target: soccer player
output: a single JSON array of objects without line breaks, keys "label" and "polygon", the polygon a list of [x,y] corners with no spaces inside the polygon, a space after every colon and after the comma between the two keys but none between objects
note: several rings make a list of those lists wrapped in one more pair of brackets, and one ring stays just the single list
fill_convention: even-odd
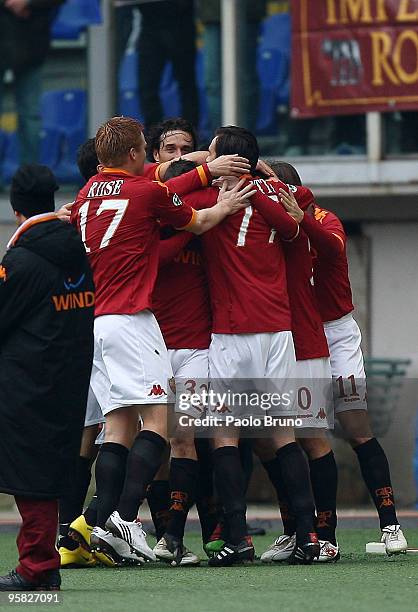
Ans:
[{"label": "soccer player", "polygon": [[308,236],[316,255],[314,262],[314,283],[320,311],[329,348],[333,381],[335,413],[358,459],[362,475],[377,510],[382,533],[381,540],[385,545],[387,554],[394,554],[406,551],[407,543],[397,519],[394,496],[386,454],[371,430],[367,413],[366,382],[363,357],[361,349],[361,335],[359,327],[352,315],[353,306],[346,251],[346,236],[342,225],[336,214],[316,206],[314,212],[314,217],[302,211],[293,197],[283,191],[281,195],[283,204],[293,218],[298,221]]},{"label": "soccer player", "polygon": [[[154,560],[155,556],[146,541],[141,523],[136,521],[138,509],[146,495],[146,490],[159,467],[167,442],[167,400],[172,372],[166,348],[157,323],[150,310],[152,293],[157,274],[159,242],[159,221],[197,233],[208,231],[227,216],[245,206],[245,198],[254,191],[250,187],[240,190],[242,184],[222,197],[210,211],[195,211],[166,187],[143,177],[146,144],[141,124],[132,118],[114,117],[100,127],[95,140],[97,155],[104,169],[81,190],[71,211],[71,219],[79,229],[92,266],[96,288],[95,351],[91,381],[91,385],[106,418],[105,441],[100,450],[96,464],[96,479],[98,503],[96,525],[92,531],[92,548],[103,549],[113,557],[121,557],[117,549],[122,539],[139,557]],[[193,172],[210,180],[209,168],[205,166]],[[142,430],[137,434],[138,416],[142,419]]]},{"label": "soccer player", "polygon": [[[172,163],[181,160],[187,161],[195,160],[199,163],[205,163],[208,152],[202,151],[196,151],[197,145],[197,136],[193,125],[188,121],[182,118],[171,118],[149,128],[147,136],[147,158],[151,163],[145,164],[144,175],[150,178],[162,181],[166,179],[166,173],[170,168]],[[170,497],[168,477],[168,466],[165,460],[155,478],[148,488],[147,499],[159,542],[164,534],[169,511],[169,503]],[[202,459],[199,463],[199,486],[196,502],[198,509],[205,542],[206,542],[213,530],[214,515],[213,504],[209,502],[212,490],[212,481],[209,477],[208,469],[204,469]],[[209,166],[212,176],[220,175],[237,176],[248,171],[249,166],[244,164],[243,159],[238,156],[227,156],[223,168],[218,165],[223,162],[221,157],[211,161]],[[183,191],[180,178],[180,185],[178,180],[171,181],[170,189],[174,190],[178,195],[182,195]],[[208,448],[203,441],[199,441],[197,447],[201,455],[205,453],[205,462],[208,463]],[[182,174],[177,171],[182,166],[177,166],[176,176]],[[171,552],[159,551],[170,556]],[[191,558],[181,560],[183,564]],[[188,166],[189,170],[194,166]]]},{"label": "soccer player", "polygon": [[[144,175],[153,180],[164,181],[166,171],[173,161],[177,161],[181,158],[201,164],[205,163],[208,155],[208,151],[197,151],[197,137],[193,125],[188,121],[182,118],[171,118],[150,127],[147,136],[147,158],[150,163],[144,165]],[[210,168],[212,176],[234,176],[238,177],[249,170],[249,166],[244,159],[235,154],[221,160],[211,160],[215,166]],[[259,166],[269,172],[268,166],[260,160]],[[219,165],[223,161],[222,174]],[[215,173],[219,167],[219,174]],[[177,194],[182,194],[176,189]]]},{"label": "soccer player", "polygon": [[[164,181],[166,171],[175,160],[186,159],[197,149],[197,134],[191,122],[181,117],[175,117],[164,120],[160,123],[151,126],[147,132],[147,158],[150,163],[145,164],[144,175],[154,180]],[[169,514],[170,501],[170,494],[168,478],[168,461],[163,461],[162,465],[148,489],[147,499],[155,529],[158,543],[164,534]],[[189,239],[186,234],[186,242]]]},{"label": "soccer player", "polygon": [[197,148],[197,136],[193,125],[185,119],[181,118],[171,118],[150,127],[146,134],[147,142],[147,158],[150,163],[145,164],[144,175],[155,180],[164,180],[166,170],[170,165],[173,160],[178,160],[185,157],[193,162],[193,156],[189,157]]},{"label": "soccer player", "polygon": [[[202,239],[209,283],[213,317],[212,337],[209,352],[209,365],[211,385],[230,379],[275,379],[279,384],[292,375],[295,361],[283,250],[280,240],[294,240],[300,231],[297,222],[289,223],[284,210],[276,204],[273,224],[264,218],[274,204],[266,195],[274,191],[264,179],[255,177],[259,155],[258,144],[255,137],[246,130],[232,126],[219,129],[210,146],[208,160],[234,152],[246,157],[251,163],[251,184],[257,187],[257,191],[244,211],[226,220],[214,230],[203,235]],[[222,550],[209,560],[210,566],[225,566],[254,558],[254,548],[247,538],[246,521],[245,486],[238,448],[239,432],[231,430],[215,432],[213,460],[216,485],[223,507],[228,534],[228,540]],[[293,431],[288,429],[278,432],[275,450],[298,516],[298,535],[292,562],[310,562],[319,551],[314,532],[312,516],[314,506],[311,496],[307,467],[301,451],[295,441]],[[218,189],[212,188],[186,196],[185,200],[200,208],[214,206],[218,196]]]},{"label": "soccer player", "polygon": [[[285,243],[284,247],[286,260],[287,280],[292,316],[292,330],[296,353],[296,370],[295,377],[298,381],[298,397],[299,414],[304,422],[304,426],[298,433],[298,439],[309,458],[310,475],[317,513],[316,529],[321,549],[318,561],[334,561],[339,559],[339,550],[335,537],[336,519],[337,468],[333,452],[322,429],[333,425],[331,375],[329,352],[313,284],[312,256],[310,250],[310,245],[306,234],[301,228],[299,237],[291,243]],[[263,562],[282,561],[291,556],[295,540],[295,521],[280,473],[275,462],[268,455],[268,447],[258,448],[259,454],[267,471],[278,496],[284,527],[284,534],[278,537],[261,558]],[[289,186],[291,192],[302,185],[299,175],[291,165],[284,162],[278,162],[270,164],[277,176]],[[299,200],[298,204],[303,211],[314,207],[314,198],[310,190],[306,190],[307,197]]]},{"label": "soccer player", "polygon": [[[160,268],[153,296],[153,310],[161,329],[168,351],[176,384],[176,413],[187,415],[190,422],[190,427],[180,428],[178,422],[175,434],[170,440],[171,450],[170,473],[170,502],[163,533],[156,534],[158,542],[154,550],[157,558],[182,566],[199,564],[199,558],[190,551],[184,548],[183,539],[188,510],[195,501],[199,468],[194,438],[193,418],[202,414],[202,409],[189,407],[187,412],[181,410],[178,398],[186,397],[208,383],[208,351],[211,327],[211,316],[208,287],[202,257],[200,241],[188,232],[175,232],[171,227],[165,227],[161,229],[160,256]],[[165,173],[166,185],[173,185],[172,179],[192,170],[196,164],[188,160],[179,160],[172,163]],[[160,528],[158,516],[155,521]],[[161,488],[161,479],[158,483]]]}]

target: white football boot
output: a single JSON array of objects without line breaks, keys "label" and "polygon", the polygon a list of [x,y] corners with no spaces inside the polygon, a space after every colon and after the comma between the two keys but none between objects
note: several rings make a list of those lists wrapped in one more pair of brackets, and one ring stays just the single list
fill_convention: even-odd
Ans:
[{"label": "white football boot", "polygon": [[183,543],[177,540],[168,534],[165,534],[159,541],[153,550],[154,553],[157,559],[168,562],[173,566],[178,566],[182,567],[189,566],[198,566],[200,563],[200,558],[195,554],[184,546]]},{"label": "white football boot", "polygon": [[386,553],[389,555],[402,553],[406,553],[407,549],[407,542],[401,529],[399,525],[389,525],[382,529],[382,533],[381,542],[385,544]]},{"label": "white football boot", "polygon": [[106,522],[106,527],[111,533],[127,542],[133,551],[135,551],[138,556],[150,561],[155,561],[156,559],[155,554],[149,546],[146,540],[146,533],[142,528],[142,524],[139,520],[131,522],[123,520],[117,511],[114,511]]},{"label": "white football boot", "polygon": [[[124,540],[101,528],[96,526],[91,533],[91,549],[93,553],[98,553],[98,558],[101,559],[101,555],[107,556],[114,565],[137,565],[144,563],[144,559],[139,557]],[[110,565],[110,563],[105,563],[106,565]]]},{"label": "white football boot", "polygon": [[319,540],[320,548],[320,554],[318,558],[314,559],[315,562],[324,563],[329,563],[338,561],[340,558],[340,554],[338,542],[335,546],[331,542],[324,540]]},{"label": "white football boot", "polygon": [[295,534],[291,536],[283,534],[277,538],[274,542],[261,556],[261,560],[263,563],[278,562],[284,561],[288,559],[291,555],[295,547],[296,541],[296,536]]}]

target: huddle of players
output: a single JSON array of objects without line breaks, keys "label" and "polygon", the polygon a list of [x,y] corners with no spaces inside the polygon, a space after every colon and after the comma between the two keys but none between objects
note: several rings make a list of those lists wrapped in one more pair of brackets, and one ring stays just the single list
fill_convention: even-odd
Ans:
[{"label": "huddle of players", "polygon": [[[274,391],[282,392],[290,379],[303,381],[309,400],[294,408],[307,425],[296,442],[293,428],[280,427],[251,442],[277,492],[285,532],[260,557],[265,562],[287,560],[291,563],[337,560],[336,515],[337,471],[334,456],[324,432],[328,408],[324,403],[324,381],[334,381],[334,410],[359,460],[362,473],[378,512],[387,553],[406,551],[406,542],[397,520],[388,464],[383,450],[370,431],[367,420],[364,373],[359,330],[351,314],[353,309],[345,248],[346,237],[337,216],[318,207],[290,164],[260,165],[257,141],[249,131],[233,127],[219,128],[207,152],[196,152],[196,139],[192,126],[181,119],[169,120],[149,131],[148,151],[154,162],[142,168],[141,157],[145,146],[141,126],[132,120],[115,117],[102,127],[81,164],[97,150],[102,172],[88,180],[71,209],[71,220],[78,226],[90,257],[96,284],[96,346],[86,423],[90,426],[106,417],[105,439],[96,463],[96,494],[83,516],[81,510],[90,477],[91,447],[81,458],[77,488],[62,505],[59,547],[63,566],[105,564],[161,559],[176,565],[198,565],[199,558],[184,547],[183,538],[188,509],[196,502],[210,565],[221,566],[254,559],[254,549],[246,527],[246,480],[240,450],[240,432],[232,428],[215,430],[212,440],[194,438],[192,427],[170,438],[171,456],[168,481],[160,467],[167,449],[166,407],[167,381],[174,374],[178,392],[193,391],[200,383],[238,379],[274,381]],[[157,545],[151,551],[136,515],[147,496],[157,533]],[[222,188],[211,185],[213,177],[229,175]],[[186,412],[191,418],[202,416],[199,408]],[[150,308],[154,311],[162,332],[163,340]],[[138,413],[143,424],[137,435]],[[91,162],[85,178],[94,173]],[[149,182],[142,175],[165,184]],[[214,500],[213,480],[216,488],[217,505]],[[202,234],[197,240],[191,232]]]}]

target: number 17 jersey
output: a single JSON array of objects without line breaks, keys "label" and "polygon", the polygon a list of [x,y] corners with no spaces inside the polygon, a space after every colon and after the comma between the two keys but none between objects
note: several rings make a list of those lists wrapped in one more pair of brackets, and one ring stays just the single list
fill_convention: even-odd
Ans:
[{"label": "number 17 jersey", "polygon": [[186,227],[193,220],[193,209],[183,203],[177,195],[169,192],[166,186],[143,177],[131,175],[122,170],[107,169],[92,178],[79,193],[71,211],[71,221],[80,232],[92,267],[96,291],[95,315],[120,314],[133,314],[152,307],[152,294],[158,271],[159,241],[159,219],[178,228]]}]

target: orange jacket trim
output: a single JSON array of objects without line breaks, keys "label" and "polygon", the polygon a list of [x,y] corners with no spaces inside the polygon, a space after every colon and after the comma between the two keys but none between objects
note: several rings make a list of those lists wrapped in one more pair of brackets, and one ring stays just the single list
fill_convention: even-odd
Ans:
[{"label": "orange jacket trim", "polygon": [[24,232],[35,225],[45,222],[53,220],[58,220],[57,214],[53,213],[43,213],[45,214],[36,215],[27,219],[17,230],[13,235],[7,245],[7,249],[8,248],[12,247]]}]

